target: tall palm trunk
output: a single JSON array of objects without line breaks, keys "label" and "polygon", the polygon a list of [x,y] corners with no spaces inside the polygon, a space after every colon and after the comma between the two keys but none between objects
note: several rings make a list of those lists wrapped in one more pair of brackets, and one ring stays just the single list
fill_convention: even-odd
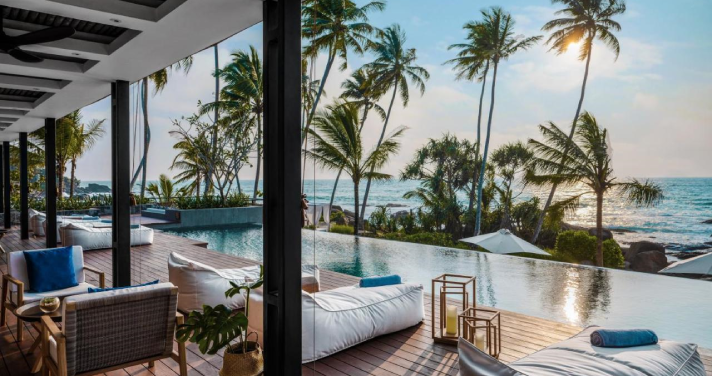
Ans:
[{"label": "tall palm trunk", "polygon": [[[475,150],[475,159],[473,162],[476,166],[480,151],[481,139],[481,122],[483,103],[483,99],[485,94],[486,84],[486,78],[488,73],[489,67],[489,63],[487,63],[485,69],[483,76],[482,86],[481,93],[479,101],[478,109],[477,130],[477,134]],[[472,183],[470,191],[468,209],[468,213],[471,213],[474,207],[475,193],[478,180],[479,170],[475,167],[473,171]]]},{"label": "tall palm trunk", "polygon": [[[220,78],[218,74],[219,66],[219,61],[218,46],[216,43],[214,46],[214,57],[215,79],[215,93],[214,98],[216,104],[219,100],[219,95],[220,87],[219,89]],[[215,106],[214,113],[214,124],[212,133],[211,138],[211,150],[214,156],[216,152],[218,132],[217,127],[219,117],[218,106]],[[209,165],[205,181],[205,190],[206,194],[209,191],[212,179],[212,165]]]},{"label": "tall palm trunk", "polygon": [[596,225],[597,236],[596,257],[596,262],[597,266],[602,267],[604,266],[603,255],[603,225],[602,221],[603,201],[603,192],[597,192],[596,195],[597,202]]},{"label": "tall palm trunk", "polygon": [[262,127],[261,112],[257,117],[258,130],[257,135],[257,154],[256,171],[256,175],[254,184],[253,195],[253,202],[256,200],[257,194],[260,175],[261,163],[261,158],[262,136]]},{"label": "tall palm trunk", "polygon": [[[591,50],[589,50],[585,67],[585,72],[582,85],[580,97],[568,139],[571,140],[575,133],[577,121],[581,112],[584,99],[591,58],[592,44],[591,45]],[[546,202],[539,216],[535,230],[531,240],[532,243],[535,243],[540,233],[546,213],[552,202],[557,188],[557,184],[553,184]],[[567,147],[562,158],[565,159],[568,153],[568,149]]]},{"label": "tall palm trunk", "polygon": [[66,169],[65,165],[60,162],[57,167],[57,173],[58,179],[57,186],[58,192],[58,196],[57,196],[60,201],[63,199],[64,187],[64,175],[66,171]]},{"label": "tall palm trunk", "polygon": [[[333,205],[337,188],[339,182],[340,176],[344,168],[340,168],[337,175],[332,192],[329,204],[329,211]],[[364,104],[364,111],[363,115],[359,129],[359,134],[363,128],[368,115],[369,109],[369,103]]]},{"label": "tall palm trunk", "polygon": [[355,209],[354,216],[354,235],[358,235],[359,233],[359,185],[358,181],[354,183],[354,204],[355,202],[354,211]]},{"label": "tall palm trunk", "polygon": [[315,98],[314,102],[311,107],[309,115],[306,120],[306,122],[302,136],[302,144],[306,143],[307,134],[310,127],[311,122],[315,114],[320,99],[324,89],[325,84],[330,72],[332,66],[335,59],[335,52],[330,51],[329,56],[325,70],[321,80],[320,85]]},{"label": "tall palm trunk", "polygon": [[[144,150],[142,163],[143,163],[142,177],[140,195],[141,201],[143,201],[145,194],[147,182],[147,164],[148,152],[150,144],[150,129],[148,115],[148,78],[144,78],[143,91],[143,97],[144,133]],[[133,190],[133,185],[130,189]]]},{"label": "tall palm trunk", "polygon": [[70,184],[69,190],[70,189],[69,197],[72,198],[74,193],[75,178],[76,166],[76,157],[73,157],[71,160]]},{"label": "tall palm trunk", "polygon": [[[379,140],[375,148],[379,148],[385,136],[386,131],[391,114],[398,88],[398,81],[396,78],[394,81],[394,89],[384,124]],[[361,220],[363,223],[365,214],[366,207],[371,185],[371,177],[367,178],[367,183],[362,206],[361,216]],[[374,168],[373,166],[370,171],[373,174]]]},{"label": "tall palm trunk", "polygon": [[485,171],[489,144],[491,132],[491,127],[495,102],[495,98],[496,80],[498,68],[498,61],[494,61],[494,67],[491,94],[491,101],[490,105],[487,130],[480,172],[478,181],[477,198],[477,209],[475,227],[475,236],[480,234],[482,206],[482,194]]}]

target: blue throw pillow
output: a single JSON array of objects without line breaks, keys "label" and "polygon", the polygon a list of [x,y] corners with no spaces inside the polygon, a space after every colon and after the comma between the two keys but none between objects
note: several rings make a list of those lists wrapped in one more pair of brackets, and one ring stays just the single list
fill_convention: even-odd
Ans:
[{"label": "blue throw pillow", "polygon": [[156,280],[154,281],[153,281],[142,284],[131,286],[118,287],[108,288],[91,288],[93,287],[88,288],[88,293],[95,293],[109,291],[126,289],[129,288],[146,286],[158,284],[160,280]]},{"label": "blue throw pillow", "polygon": [[402,283],[400,275],[390,275],[388,276],[383,276],[362,278],[359,283],[359,286],[363,288],[376,287],[392,285],[400,284]]},{"label": "blue throw pillow", "polygon": [[26,262],[28,277],[31,292],[38,293],[63,289],[76,286],[78,285],[73,259],[73,246],[51,249],[39,251],[23,251]]}]

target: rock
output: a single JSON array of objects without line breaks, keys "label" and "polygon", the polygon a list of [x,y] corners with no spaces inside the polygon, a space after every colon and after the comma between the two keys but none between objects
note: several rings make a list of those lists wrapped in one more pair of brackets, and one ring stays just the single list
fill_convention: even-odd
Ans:
[{"label": "rock", "polygon": [[[602,232],[603,238],[602,236],[603,241],[608,240],[613,238],[613,234],[610,230],[606,228],[602,228]],[[597,236],[597,229],[595,228],[589,228],[588,231],[589,235],[593,236]]]},{"label": "rock", "polygon": [[630,247],[624,253],[625,260],[628,265],[628,269],[641,272],[656,273],[667,266],[668,264],[664,246],[660,244],[648,241],[641,241],[637,242],[631,243]]},{"label": "rock", "polygon": [[564,231],[570,230],[573,231],[585,231],[589,230],[585,227],[571,224],[563,222],[561,225],[561,230]]},{"label": "rock", "polygon": [[353,218],[355,217],[355,213],[351,211],[347,210],[343,210],[343,211],[345,215],[345,216]]},{"label": "rock", "polygon": [[408,207],[408,205],[403,204],[399,204],[389,203],[384,207],[389,208],[406,207]]},{"label": "rock", "polygon": [[664,257],[665,253],[665,247],[661,244],[653,242],[647,241],[638,241],[630,244],[630,246],[624,253],[625,260],[631,262],[636,257],[638,253],[652,252],[656,252],[661,253]]},{"label": "rock", "polygon": [[332,205],[331,210],[333,212],[337,211],[342,212],[343,212],[343,208],[339,205]]},{"label": "rock", "polygon": [[709,252],[701,251],[690,251],[688,252],[680,252],[670,253],[670,255],[675,257],[681,260],[683,260],[703,255],[708,253]]},{"label": "rock", "polygon": [[408,216],[410,212],[406,210],[402,210],[392,214],[392,218],[399,219]]},{"label": "rock", "polygon": [[630,263],[630,269],[636,271],[641,272],[652,273],[656,273],[665,268],[668,264],[667,258],[664,253],[653,251],[645,252],[638,253]]},{"label": "rock", "polygon": [[700,223],[707,224],[712,224],[712,219],[708,219],[708,220],[703,221]]}]

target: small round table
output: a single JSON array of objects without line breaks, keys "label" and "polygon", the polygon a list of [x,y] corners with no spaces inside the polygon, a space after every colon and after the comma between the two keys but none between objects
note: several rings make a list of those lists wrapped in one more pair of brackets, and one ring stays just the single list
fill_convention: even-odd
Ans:
[{"label": "small round table", "polygon": [[[35,301],[23,305],[15,309],[14,313],[17,318],[23,321],[31,323],[35,329],[41,333],[42,330],[40,322],[43,316],[46,316],[50,318],[55,322],[62,322],[62,312],[61,308],[51,313],[45,313],[39,308],[40,301]],[[30,354],[40,347],[42,341],[41,340],[42,336],[38,335],[27,353]],[[42,367],[42,358],[40,355],[35,361],[31,370],[32,373],[36,373],[40,371]]]}]

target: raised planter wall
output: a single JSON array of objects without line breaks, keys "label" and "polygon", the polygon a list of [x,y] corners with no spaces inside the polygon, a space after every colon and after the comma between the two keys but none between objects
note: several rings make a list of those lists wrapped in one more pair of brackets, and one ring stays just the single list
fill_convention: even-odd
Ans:
[{"label": "raised planter wall", "polygon": [[224,226],[242,224],[262,224],[262,206],[249,206],[251,207],[200,209],[180,210],[166,209],[166,217],[172,220],[178,219],[179,223],[173,223],[164,227],[176,228],[179,227],[195,227]]}]

